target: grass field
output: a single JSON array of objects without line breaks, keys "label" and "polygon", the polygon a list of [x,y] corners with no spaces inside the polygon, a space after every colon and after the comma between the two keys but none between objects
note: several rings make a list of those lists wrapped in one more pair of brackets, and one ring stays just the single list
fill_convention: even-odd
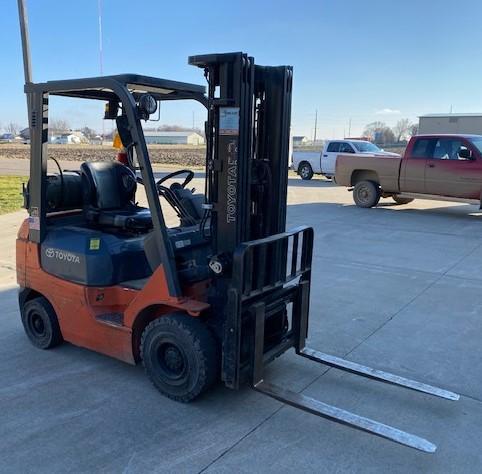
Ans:
[{"label": "grass field", "polygon": [[23,198],[21,194],[22,188],[22,183],[26,183],[28,178],[16,176],[0,176],[0,214],[4,214],[21,209],[23,202]]}]

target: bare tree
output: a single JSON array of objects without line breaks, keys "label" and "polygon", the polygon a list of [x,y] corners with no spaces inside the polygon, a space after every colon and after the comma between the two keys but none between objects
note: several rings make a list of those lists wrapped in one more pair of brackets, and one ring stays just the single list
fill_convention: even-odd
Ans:
[{"label": "bare tree", "polygon": [[91,140],[97,136],[97,132],[94,130],[86,126],[80,129],[80,130],[84,135],[87,139]]},{"label": "bare tree", "polygon": [[64,133],[70,130],[70,126],[67,120],[63,119],[57,119],[53,118],[49,120],[49,126],[48,130],[49,140],[55,135],[59,134]]},{"label": "bare tree", "polygon": [[411,125],[410,120],[406,118],[404,119],[400,119],[395,125],[392,129],[396,142],[399,143],[402,139],[406,138],[409,132]]},{"label": "bare tree", "polygon": [[412,124],[410,127],[409,132],[410,136],[414,136],[418,134],[419,127],[418,124]]},{"label": "bare tree", "polygon": [[7,134],[8,133],[10,133],[16,136],[19,132],[21,128],[21,126],[16,123],[12,122],[10,122],[6,127]]},{"label": "bare tree", "polygon": [[364,136],[371,137],[369,138],[378,144],[388,144],[394,142],[395,138],[393,131],[383,122],[377,121],[367,124],[364,130]]},{"label": "bare tree", "polygon": [[51,119],[49,122],[49,128],[56,131],[65,132],[70,130],[70,125],[68,121],[64,119]]}]

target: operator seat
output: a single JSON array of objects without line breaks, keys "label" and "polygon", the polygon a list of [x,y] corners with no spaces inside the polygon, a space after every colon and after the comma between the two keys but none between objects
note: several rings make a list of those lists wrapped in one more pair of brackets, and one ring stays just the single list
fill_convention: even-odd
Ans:
[{"label": "operator seat", "polygon": [[134,201],[137,186],[135,174],[126,166],[118,162],[85,162],[81,166],[84,208],[84,214],[88,223],[104,227],[122,230],[146,232],[152,228],[152,222],[151,215],[148,209],[137,206]]}]

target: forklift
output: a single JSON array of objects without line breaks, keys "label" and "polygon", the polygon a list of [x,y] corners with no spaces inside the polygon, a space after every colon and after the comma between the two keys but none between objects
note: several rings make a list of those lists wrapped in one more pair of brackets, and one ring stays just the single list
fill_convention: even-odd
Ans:
[{"label": "forklift", "polygon": [[[293,72],[290,66],[260,66],[253,57],[240,52],[191,56],[187,62],[203,71],[208,87],[135,74],[128,74],[32,83],[27,22],[24,0],[18,0],[26,81],[25,87],[31,134],[30,178],[24,193],[28,216],[19,229],[16,247],[16,263],[21,318],[26,334],[35,347],[49,349],[65,341],[134,364],[141,362],[154,386],[165,396],[184,403],[194,400],[219,380],[233,390],[248,384],[259,392],[294,407],[431,454],[437,447],[427,440],[283,388],[265,380],[265,366],[291,348],[301,357],[347,372],[451,400],[460,398],[455,393],[357,364],[306,347],[314,236],[312,227],[303,226],[286,231],[289,140]],[[105,119],[114,120],[127,156],[127,161],[85,161],[78,171],[47,172],[48,149],[49,103],[50,96],[95,100],[105,104]],[[204,193],[196,193],[188,187],[195,173],[184,168],[155,180],[141,121],[149,119],[163,101],[194,100],[206,107],[206,152]],[[179,219],[179,226],[167,227],[160,200],[171,206]],[[144,188],[149,208],[137,205],[136,190]]]}]

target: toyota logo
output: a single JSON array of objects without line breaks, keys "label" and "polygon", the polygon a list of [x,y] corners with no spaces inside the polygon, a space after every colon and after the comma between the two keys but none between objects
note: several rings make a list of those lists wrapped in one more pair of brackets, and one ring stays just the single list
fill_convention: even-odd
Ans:
[{"label": "toyota logo", "polygon": [[50,258],[54,257],[55,251],[53,248],[47,248],[45,252],[46,256],[49,258]]}]

